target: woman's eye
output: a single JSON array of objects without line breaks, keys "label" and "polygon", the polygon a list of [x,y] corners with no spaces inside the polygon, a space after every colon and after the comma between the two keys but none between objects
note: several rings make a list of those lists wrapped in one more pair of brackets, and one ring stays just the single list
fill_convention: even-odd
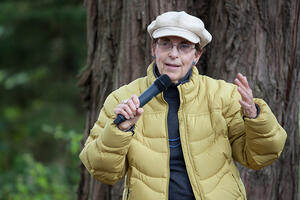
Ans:
[{"label": "woman's eye", "polygon": [[187,49],[191,46],[189,44],[183,43],[180,45],[180,48],[185,49]]},{"label": "woman's eye", "polygon": [[167,41],[163,41],[162,44],[164,46],[169,46],[169,42]]}]

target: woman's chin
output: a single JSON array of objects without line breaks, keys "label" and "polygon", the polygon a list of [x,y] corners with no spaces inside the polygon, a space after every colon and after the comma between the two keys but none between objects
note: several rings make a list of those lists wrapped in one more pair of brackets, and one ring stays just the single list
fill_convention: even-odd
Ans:
[{"label": "woman's chin", "polygon": [[174,76],[171,75],[173,74],[167,74],[170,78],[172,82],[172,83],[176,84],[178,81],[178,80],[177,76],[172,75]]}]

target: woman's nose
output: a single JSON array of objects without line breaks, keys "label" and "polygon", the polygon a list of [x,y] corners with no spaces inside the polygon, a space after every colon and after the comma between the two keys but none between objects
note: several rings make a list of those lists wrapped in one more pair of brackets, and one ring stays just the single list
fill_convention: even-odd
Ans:
[{"label": "woman's nose", "polygon": [[169,52],[169,56],[174,57],[178,57],[179,56],[179,52],[177,46],[178,45],[173,45]]}]

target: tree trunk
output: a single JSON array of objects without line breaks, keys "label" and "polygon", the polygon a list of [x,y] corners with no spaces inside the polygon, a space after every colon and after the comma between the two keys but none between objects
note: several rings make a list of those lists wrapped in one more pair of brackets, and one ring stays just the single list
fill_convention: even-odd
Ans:
[{"label": "tree trunk", "polygon": [[287,132],[288,136],[285,148],[279,160],[274,163],[270,166],[258,171],[248,170],[244,168],[240,167],[240,171],[246,188],[249,199],[283,199],[297,199],[298,185],[299,145],[298,127],[299,99],[299,94],[300,38],[299,1],[289,0],[281,0],[275,1],[271,0],[259,1],[244,1],[214,1],[209,13],[209,26],[210,30],[214,36],[214,41],[210,46],[208,53],[208,63],[207,74],[212,77],[224,79],[230,81],[234,80],[237,72],[241,72],[247,76],[252,89],[255,96],[262,98],[267,102],[279,121],[283,126]]},{"label": "tree trunk", "polygon": [[[298,186],[298,173],[299,161],[298,120],[300,93],[300,77],[299,73],[300,59],[300,39],[299,0],[264,0],[259,1],[249,0],[196,0],[192,1],[184,0],[158,0],[154,1],[122,0],[98,0],[90,1],[86,0],[85,4],[87,12],[88,50],[87,65],[85,69],[80,75],[79,86],[82,90],[82,95],[87,112],[86,125],[82,147],[91,129],[108,94],[122,85],[146,74],[146,69],[151,60],[151,54],[150,47],[151,41],[146,29],[148,24],[158,15],[166,11],[175,10],[183,10],[202,19],[213,36],[212,43],[208,45],[198,65],[200,73],[216,78],[232,82],[239,71],[246,75],[253,90],[254,96],[264,99],[269,105],[279,121],[288,133],[286,145],[280,159],[270,166],[258,171],[249,170],[239,165],[240,172],[247,191],[248,199],[253,200],[265,199],[270,200],[297,200]],[[123,181],[119,181],[115,186],[109,186],[92,179],[81,163],[81,179],[78,189],[78,200],[120,200],[122,196]]]}]

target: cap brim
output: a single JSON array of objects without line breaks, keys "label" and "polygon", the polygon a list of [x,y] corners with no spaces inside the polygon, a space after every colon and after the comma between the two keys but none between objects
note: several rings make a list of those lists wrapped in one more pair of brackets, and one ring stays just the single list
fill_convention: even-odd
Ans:
[{"label": "cap brim", "polygon": [[195,44],[200,42],[200,40],[198,36],[191,32],[184,29],[172,27],[163,27],[158,29],[153,32],[152,37],[156,39],[157,38],[169,36],[175,36],[183,38]]}]

